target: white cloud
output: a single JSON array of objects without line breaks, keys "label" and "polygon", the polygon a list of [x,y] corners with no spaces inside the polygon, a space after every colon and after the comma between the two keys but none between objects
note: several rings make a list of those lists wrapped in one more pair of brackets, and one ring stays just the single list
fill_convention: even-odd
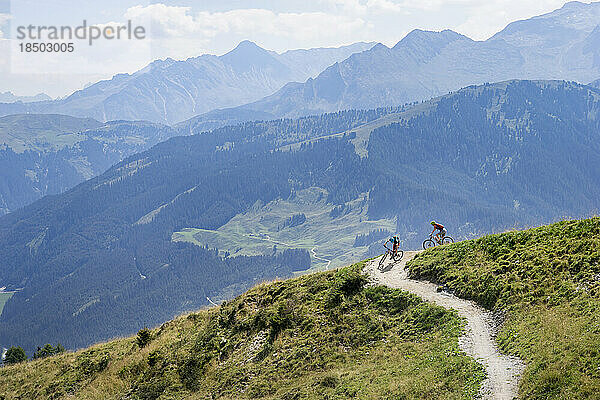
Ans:
[{"label": "white cloud", "polygon": [[412,11],[417,10],[438,11],[445,7],[455,5],[463,5],[476,4],[482,2],[479,0],[322,0],[340,11],[344,11],[357,14],[369,14],[393,13],[408,14]]},{"label": "white cloud", "polygon": [[150,22],[152,37],[156,39],[184,37],[190,35],[200,35],[200,38],[209,39],[221,34],[235,34],[244,35],[248,37],[263,34],[300,39],[311,39],[328,35],[342,35],[353,30],[359,29],[365,25],[365,20],[354,16],[337,15],[320,12],[310,12],[298,13],[276,12],[266,9],[239,9],[223,12],[200,12],[193,14],[189,7],[168,6],[163,4],[154,4],[146,7],[138,6],[128,9],[125,16],[132,19],[141,18],[147,18]]},{"label": "white cloud", "polygon": [[0,36],[0,72],[5,76],[9,72],[10,62],[10,57],[8,56],[10,52],[10,41],[6,39],[2,39]]},{"label": "white cloud", "polygon": [[325,3],[327,3],[337,11],[340,11],[355,15],[360,15],[368,13],[368,7],[366,3],[359,0],[324,0]]},{"label": "white cloud", "polygon": [[168,6],[159,3],[148,6],[137,6],[127,9],[125,16],[126,19],[138,20],[142,19],[148,21],[151,25],[151,30],[154,35],[159,37],[163,36],[168,37],[179,37],[194,33],[200,28],[192,15],[190,15],[191,7]]},{"label": "white cloud", "polygon": [[364,16],[370,14],[376,14],[384,12],[402,13],[406,13],[406,5],[401,2],[390,0],[323,0],[323,2],[338,12],[343,12],[352,15],[359,15]]},{"label": "white cloud", "polygon": [[189,7],[170,6],[163,4],[154,4],[147,6],[136,6],[127,10],[125,18],[134,20],[144,19],[149,27],[149,37],[152,41],[154,54],[160,58],[166,57],[181,58],[193,57],[206,52],[213,54],[223,52],[241,40],[250,39],[271,50],[282,51],[290,48],[347,44],[359,37],[366,37],[365,33],[369,28],[367,22],[359,15],[338,14],[326,12],[278,12],[267,9],[253,8],[216,12],[201,11],[195,12]]},{"label": "white cloud", "polygon": [[370,11],[379,12],[407,13],[407,8],[403,5],[390,0],[368,0],[367,5]]},{"label": "white cloud", "polygon": [[475,4],[482,3],[481,0],[404,0],[398,3],[404,8],[409,9],[431,11],[437,11],[441,10],[445,7],[450,7],[459,5],[462,6],[466,6]]}]

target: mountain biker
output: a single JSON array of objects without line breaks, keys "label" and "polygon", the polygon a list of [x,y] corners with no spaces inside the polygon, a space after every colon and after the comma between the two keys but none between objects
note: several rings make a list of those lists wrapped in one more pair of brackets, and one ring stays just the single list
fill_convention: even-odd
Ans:
[{"label": "mountain biker", "polygon": [[385,242],[384,246],[388,244],[386,243],[392,243],[392,250],[394,254],[396,254],[398,250],[400,242],[400,240],[398,236],[396,235],[394,235]]},{"label": "mountain biker", "polygon": [[440,231],[435,235],[438,241],[441,241],[446,236],[447,232],[446,228],[442,225],[438,223],[435,221],[431,221],[430,223],[433,227],[434,228],[431,234],[433,236],[436,231]]}]

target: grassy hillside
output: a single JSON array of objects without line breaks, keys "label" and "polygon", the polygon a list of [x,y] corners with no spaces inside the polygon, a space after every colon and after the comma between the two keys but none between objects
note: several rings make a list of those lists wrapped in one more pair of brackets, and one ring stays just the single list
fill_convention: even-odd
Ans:
[{"label": "grassy hillside", "polygon": [[12,292],[10,293],[0,293],[0,316],[6,302],[11,298],[13,294]]},{"label": "grassy hillside", "polygon": [[423,302],[416,297],[400,290],[365,285],[367,280],[360,272],[362,265],[357,264],[340,270],[307,275],[294,279],[259,285],[243,295],[218,307],[185,315],[152,330],[150,343],[143,347],[138,346],[136,337],[119,339],[81,351],[0,369],[0,399],[66,398],[73,396],[79,399],[215,399],[263,398],[294,399],[400,398],[415,399],[471,399],[477,392],[484,375],[482,368],[458,349],[458,338],[463,324],[456,314]]},{"label": "grassy hillside", "polygon": [[5,145],[13,150],[17,153],[21,153],[27,150],[44,151],[56,151],[65,147],[70,146],[85,139],[85,134],[79,134],[79,132],[100,127],[102,123],[90,118],[76,118],[71,116],[50,114],[46,115],[39,115],[21,114],[19,115],[9,115],[0,118],[0,145]]},{"label": "grassy hillside", "polygon": [[[278,199],[263,205],[257,204],[246,212],[237,215],[216,230],[189,228],[173,233],[172,237],[173,241],[184,241],[211,248],[217,248],[222,253],[226,252],[232,256],[253,256],[272,253],[275,245],[278,252],[286,249],[305,249],[311,252],[312,268],[316,270],[331,267],[340,267],[368,257],[369,246],[353,247],[356,234],[366,234],[375,229],[385,229],[390,232],[395,232],[396,222],[391,219],[370,220],[367,211],[368,197],[364,194],[352,201],[346,202],[342,207],[327,203],[328,191],[313,187],[295,193],[292,199]],[[306,221],[296,226],[285,226],[284,221],[290,216],[300,213],[306,217]]]},{"label": "grassy hillside", "polygon": [[506,323],[498,334],[498,341],[505,351],[520,356],[527,364],[520,387],[520,396],[529,399],[580,399],[599,398],[600,387],[600,218],[596,217],[587,220],[562,222],[521,232],[509,232],[438,248],[420,254],[408,265],[412,276],[444,283],[462,297],[474,299],[486,308],[506,312]]}]

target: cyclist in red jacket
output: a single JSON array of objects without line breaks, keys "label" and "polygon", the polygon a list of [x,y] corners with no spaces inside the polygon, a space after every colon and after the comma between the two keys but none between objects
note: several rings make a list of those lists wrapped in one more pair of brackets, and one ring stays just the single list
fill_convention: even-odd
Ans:
[{"label": "cyclist in red jacket", "polygon": [[431,235],[434,235],[436,231],[439,231],[436,235],[437,240],[440,242],[446,236],[447,232],[446,228],[442,225],[438,223],[435,221],[431,221],[430,223],[433,227],[434,228]]}]

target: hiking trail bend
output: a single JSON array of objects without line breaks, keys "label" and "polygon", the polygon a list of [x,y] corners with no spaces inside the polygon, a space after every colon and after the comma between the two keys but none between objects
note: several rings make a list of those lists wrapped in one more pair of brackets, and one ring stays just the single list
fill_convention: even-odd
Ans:
[{"label": "hiking trail bend", "polygon": [[405,266],[419,251],[406,251],[402,260],[394,264],[390,271],[389,265],[384,273],[378,270],[379,257],[368,263],[365,268],[374,283],[411,292],[423,299],[449,309],[455,309],[460,316],[466,319],[467,323],[466,332],[459,340],[460,348],[484,366],[487,374],[480,392],[482,398],[488,400],[509,400],[517,397],[519,379],[524,367],[520,359],[506,355],[500,353],[494,339],[495,331],[491,314],[480,307],[473,302],[459,298],[446,292],[438,292],[438,285],[425,281],[409,279]]}]

